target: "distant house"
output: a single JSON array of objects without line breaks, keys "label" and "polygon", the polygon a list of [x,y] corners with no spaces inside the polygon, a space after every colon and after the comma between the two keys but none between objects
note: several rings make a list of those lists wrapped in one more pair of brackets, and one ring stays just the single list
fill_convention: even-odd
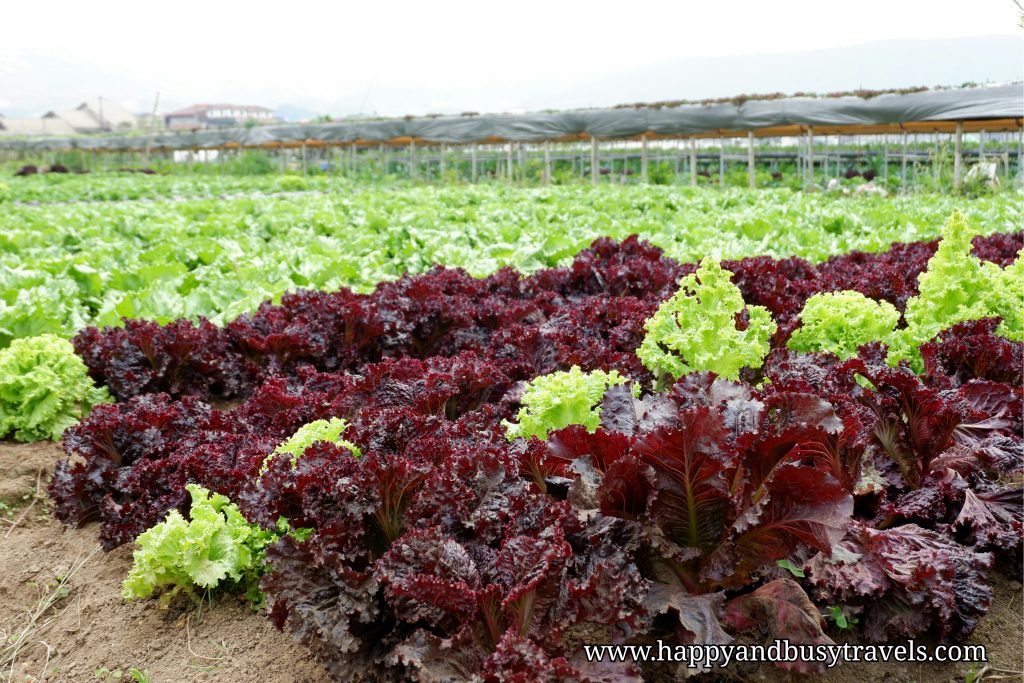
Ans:
[{"label": "distant house", "polygon": [[76,133],[93,133],[132,130],[137,128],[137,120],[134,114],[126,108],[114,102],[100,98],[83,103],[74,109],[60,110],[54,110],[44,114],[43,119],[61,120],[67,123]]},{"label": "distant house", "polygon": [[261,106],[251,105],[219,104],[197,104],[189,107],[165,114],[164,118],[167,129],[171,130],[237,127],[251,121],[259,123],[270,123],[275,121],[272,110]]},{"label": "distant house", "polygon": [[6,134],[13,135],[70,135],[76,132],[72,126],[62,119],[32,118],[8,118],[0,117],[0,135]]}]

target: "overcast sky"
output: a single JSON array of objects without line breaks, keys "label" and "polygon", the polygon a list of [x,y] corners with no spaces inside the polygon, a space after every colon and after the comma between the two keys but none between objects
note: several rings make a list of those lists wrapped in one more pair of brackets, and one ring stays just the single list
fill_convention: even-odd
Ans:
[{"label": "overcast sky", "polygon": [[[577,2],[529,0],[502,3],[462,0],[404,2],[256,3],[178,0],[169,2],[49,0],[5,3],[0,16],[0,109],[69,106],[84,97],[102,94],[146,111],[158,89],[167,104],[225,100],[277,105],[291,103],[340,114],[375,111],[392,114],[544,107],[545,96],[556,101],[560,90],[583,83],[604,82],[675,61],[735,55],[761,55],[843,47],[881,40],[1023,35],[1012,0],[964,0],[824,2],[820,0],[790,0],[783,2]],[[662,99],[701,97],[711,93],[666,91]],[[771,84],[752,83],[747,92],[771,90]],[[896,81],[901,64],[890,65]]]}]

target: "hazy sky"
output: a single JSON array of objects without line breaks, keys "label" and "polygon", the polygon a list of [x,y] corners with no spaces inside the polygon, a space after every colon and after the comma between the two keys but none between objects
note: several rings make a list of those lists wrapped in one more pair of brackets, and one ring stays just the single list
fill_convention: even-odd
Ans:
[{"label": "hazy sky", "polygon": [[[600,80],[678,59],[793,52],[854,45],[876,40],[1024,34],[1016,25],[1018,10],[1010,0],[936,0],[909,2],[897,0],[749,2],[568,2],[555,0],[490,3],[481,1],[274,3],[173,0],[168,2],[49,0],[42,2],[9,2],[0,11],[0,110],[30,106],[72,106],[80,97],[99,94],[131,103],[138,111],[150,108],[157,89],[166,104],[186,104],[193,101],[240,100],[270,104],[297,103],[316,108],[345,107],[339,114],[395,108],[395,97],[408,92],[407,112],[448,111],[479,101],[511,109],[538,105],[538,95],[580,83]],[[666,92],[663,98],[686,97],[687,93]]]}]

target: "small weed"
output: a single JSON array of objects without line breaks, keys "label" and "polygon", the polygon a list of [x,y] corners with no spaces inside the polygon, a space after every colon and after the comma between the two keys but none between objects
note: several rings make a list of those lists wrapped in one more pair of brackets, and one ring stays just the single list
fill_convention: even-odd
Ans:
[{"label": "small weed", "polygon": [[0,624],[0,679],[5,678],[11,680],[20,653],[27,644],[40,645],[46,648],[46,662],[43,666],[44,671],[49,662],[52,649],[47,643],[39,638],[39,634],[71,606],[66,606],[58,613],[54,608],[57,603],[71,593],[70,579],[99,552],[100,548],[97,544],[88,554],[80,555],[72,564],[66,573],[57,577],[56,582],[48,585],[44,595],[40,597],[34,607],[26,611],[19,623]]},{"label": "small weed", "polygon": [[124,672],[121,668],[111,669],[107,667],[100,667],[94,671],[94,678],[101,680],[115,680],[113,681],[128,680],[135,681],[135,683],[150,683],[149,670],[143,671],[133,667]]},{"label": "small weed", "polygon": [[789,571],[794,577],[800,578],[804,578],[805,574],[801,568],[795,565],[788,559],[777,560],[778,566]]},{"label": "small weed", "polygon": [[849,629],[858,623],[858,619],[854,617],[848,617],[843,611],[841,607],[835,606],[829,606],[827,612],[824,616],[833,620],[837,627],[841,629]]}]

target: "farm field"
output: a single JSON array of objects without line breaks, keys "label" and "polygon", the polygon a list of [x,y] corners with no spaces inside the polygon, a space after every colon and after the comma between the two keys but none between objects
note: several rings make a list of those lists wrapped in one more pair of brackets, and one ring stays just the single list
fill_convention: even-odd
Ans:
[{"label": "farm field", "polygon": [[61,182],[31,177],[0,200],[0,599],[0,675],[15,680],[120,680],[665,681],[695,675],[763,680],[878,681],[965,680],[986,666],[978,660],[906,667],[878,664],[696,667],[684,664],[587,661],[585,644],[903,643],[987,645],[989,672],[1011,676],[1024,665],[1020,618],[1024,472],[1024,270],[1020,191],[1008,190],[977,198],[936,195],[895,197],[669,187],[367,186],[327,177],[289,188],[279,179],[113,177],[91,185],[85,176]]},{"label": "farm field", "polygon": [[242,195],[277,194],[285,192],[324,191],[342,188],[350,184],[343,178],[322,175],[305,177],[290,175],[195,175],[183,174],[163,175],[134,172],[97,172],[85,174],[63,173],[43,173],[9,179],[0,186],[0,202],[27,204],[53,204],[89,202],[205,198],[219,198]]},{"label": "farm field", "polygon": [[[404,273],[422,273],[435,264],[461,268],[482,277],[506,266],[527,273],[566,262],[600,236],[621,240],[634,233],[680,262],[695,262],[707,255],[728,259],[752,256],[799,256],[815,262],[854,250],[877,252],[893,243],[934,239],[947,216],[962,203],[936,194],[898,198],[809,195],[785,190],[708,192],[662,187],[516,189],[496,186],[347,189],[339,193],[221,200],[92,203],[39,206],[0,204],[0,348],[19,337],[48,333],[69,336],[86,325],[113,325],[123,316],[163,321],[204,316],[219,325],[291,290],[306,288],[330,290],[346,286],[363,293]],[[963,213],[980,233],[1015,230],[1021,223],[1020,193],[1007,192],[966,202]],[[135,176],[129,180],[142,188],[152,178]]]}]

